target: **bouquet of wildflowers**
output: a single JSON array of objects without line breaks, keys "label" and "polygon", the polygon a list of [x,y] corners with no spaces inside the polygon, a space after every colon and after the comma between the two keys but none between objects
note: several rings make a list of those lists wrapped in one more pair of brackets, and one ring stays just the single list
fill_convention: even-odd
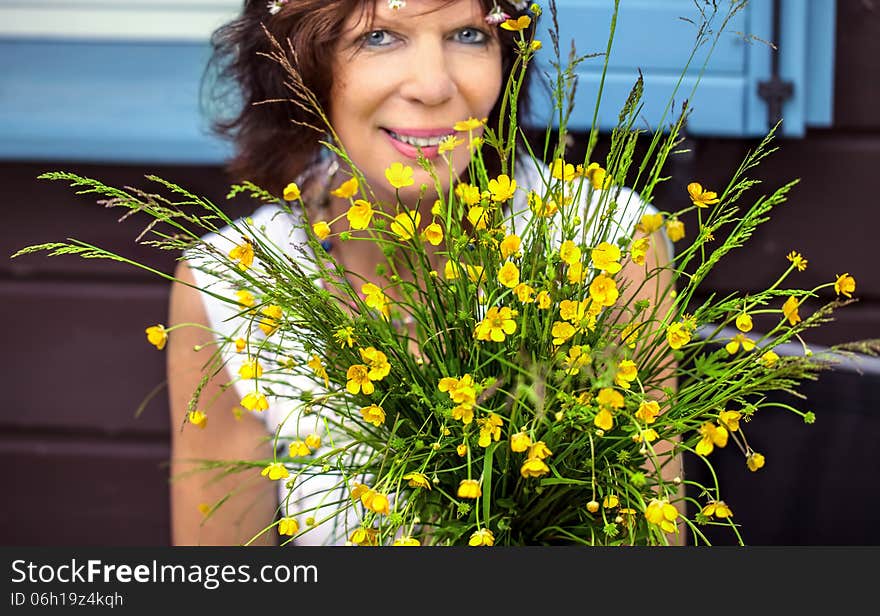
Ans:
[{"label": "bouquet of wildflowers", "polygon": [[[755,197],[750,171],[772,151],[772,133],[734,170],[726,188],[689,184],[687,210],[653,213],[644,209],[624,228],[617,213],[634,199],[629,183],[647,204],[678,144],[687,109],[652,135],[636,127],[643,87],[639,79],[621,112],[605,160],[566,160],[563,147],[552,148],[549,128],[543,155],[520,145],[516,103],[521,73],[541,47],[529,25],[542,11],[534,5],[531,16],[501,24],[520,33],[519,66],[504,92],[510,104],[499,127],[466,117],[454,129],[471,134],[468,140],[449,138],[440,148],[443,155],[460,146],[473,150],[468,183],[452,181],[433,206],[430,220],[399,202],[397,211],[376,208],[368,186],[338,140],[323,144],[350,167],[350,178],[334,191],[350,201],[350,210],[336,220],[312,220],[306,207],[289,209],[312,249],[292,260],[256,225],[230,220],[220,207],[168,181],[152,176],[165,196],[107,186],[98,181],[62,172],[44,174],[154,219],[141,240],[161,248],[182,251],[239,290],[225,300],[236,309],[241,335],[221,340],[246,359],[234,379],[249,383],[241,407],[262,413],[271,401],[291,410],[275,435],[277,455],[273,459],[238,461],[237,468],[262,467],[266,481],[282,481],[289,489],[279,521],[264,530],[295,538],[330,524],[338,536],[354,545],[663,545],[687,531],[695,544],[707,543],[702,526],[723,524],[740,537],[733,504],[724,502],[724,486],[688,483],[673,465],[683,456],[698,456],[711,468],[713,455],[733,443],[749,470],[758,472],[773,453],[752,450],[746,432],[760,428],[760,414],[773,392],[791,392],[847,352],[876,352],[876,340],[833,347],[828,355],[779,356],[773,349],[831,318],[832,311],[852,301],[856,281],[846,272],[827,284],[839,297],[810,315],[799,314],[800,302],[822,290],[790,288],[789,277],[807,265],[802,255],[791,253],[775,284],[760,292],[695,302],[696,291],[714,265],[730,251],[743,246],[795,182]],[[376,269],[388,285],[360,284],[321,250],[325,240],[377,242],[389,258]],[[564,144],[574,68],[585,56],[562,61],[555,36],[557,141]],[[513,167],[521,157],[540,159],[546,172],[517,205]],[[101,248],[74,241],[30,247],[17,254],[36,251],[126,260]],[[316,105],[278,44],[273,58],[289,69],[291,95],[300,105]],[[714,19],[725,22],[744,3],[736,2],[725,16],[708,9],[696,43],[711,45],[724,29],[706,27]],[[198,238],[232,224],[234,249],[222,253]],[[645,259],[653,243],[667,238],[675,248],[674,260],[661,264]],[[203,427],[214,410],[194,392],[187,421]],[[398,162],[387,169],[387,181],[397,189],[412,184],[412,169]],[[229,196],[245,193],[261,203],[279,200],[255,184],[234,184]],[[482,161],[487,148],[499,152],[503,173],[489,178]],[[752,330],[753,315],[777,314],[777,326],[757,336]],[[161,349],[174,328],[147,327],[148,340]],[[700,226],[686,234],[681,216],[695,208]],[[296,206],[302,197],[297,184],[289,184],[283,198]],[[633,161],[637,141],[650,142],[643,161]],[[432,268],[429,250],[443,256],[443,268]],[[783,405],[812,424],[814,415]],[[205,379],[220,366],[221,348]],[[437,177],[430,159],[418,163]],[[400,276],[401,263],[413,279]]]}]

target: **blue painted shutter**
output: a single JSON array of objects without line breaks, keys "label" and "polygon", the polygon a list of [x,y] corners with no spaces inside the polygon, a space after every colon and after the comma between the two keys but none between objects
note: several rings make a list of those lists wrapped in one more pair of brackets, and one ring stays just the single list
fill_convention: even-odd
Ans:
[{"label": "blue painted shutter", "polygon": [[[229,146],[210,135],[199,107],[199,82],[209,52],[207,41],[101,40],[0,36],[0,159],[27,160],[65,160],[182,163],[219,163],[229,155]],[[656,128],[694,43],[695,27],[679,17],[695,17],[695,0],[622,0],[598,122],[600,129],[611,129],[640,68],[645,76],[644,127]],[[757,83],[770,77],[770,49],[765,43],[744,41],[743,32],[769,41],[772,29],[772,0],[752,0],[723,34],[693,99],[688,131],[695,136],[747,137],[765,135],[767,128],[767,104],[757,96]],[[783,107],[783,135],[802,136],[808,127],[830,126],[832,113],[835,0],[782,0],[780,60],[781,78],[793,81],[794,95]],[[563,57],[574,39],[580,54],[605,51],[613,0],[558,0]],[[576,106],[569,128],[590,129],[603,59],[594,57],[581,64]],[[676,107],[690,95],[706,50],[698,53],[675,98]],[[546,126],[551,105],[537,83],[533,93],[539,124]],[[548,10],[541,19],[542,62],[550,61],[551,45],[546,30],[550,21]],[[667,112],[666,123],[673,119],[676,109]]]},{"label": "blue painted shutter", "polygon": [[[772,41],[773,0],[752,0],[727,23],[702,71],[712,40],[700,47],[688,65],[688,59],[694,49],[700,15],[693,0],[621,0],[597,121],[600,130],[609,130],[617,124],[618,114],[641,68],[645,83],[640,126],[653,129],[674,120],[683,100],[689,99],[692,110],[687,129],[692,136],[748,137],[764,135],[769,129],[767,103],[758,96],[758,83],[770,78],[772,49],[765,41]],[[784,105],[782,135],[802,136],[808,126],[830,126],[833,94],[834,0],[783,0],[781,4],[780,77],[793,84],[793,96]],[[605,52],[613,13],[613,0],[557,0],[561,55],[565,59],[573,39],[579,55]],[[584,60],[578,67],[579,78],[574,110],[568,128],[587,131],[592,125],[604,60],[602,56]],[[548,12],[540,18],[539,36],[545,46],[538,54],[540,66],[552,73],[553,53],[548,30],[552,23]],[[551,105],[543,86],[535,84],[536,125],[546,126]],[[710,27],[719,28],[728,4],[722,0],[718,15]]]}]

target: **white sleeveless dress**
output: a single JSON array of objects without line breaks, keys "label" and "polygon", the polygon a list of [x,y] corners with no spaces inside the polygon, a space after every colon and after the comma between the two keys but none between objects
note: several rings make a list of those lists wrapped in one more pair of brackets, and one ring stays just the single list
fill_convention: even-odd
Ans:
[{"label": "white sleeveless dress", "polygon": [[[244,334],[240,330],[246,321],[236,317],[240,310],[234,300],[236,289],[216,273],[217,263],[192,255],[189,259],[197,285],[201,290],[209,327],[213,330],[218,341],[234,339]],[[263,232],[266,239],[291,258],[298,259],[304,269],[309,269],[307,255],[311,255],[300,221],[282,208],[280,204],[267,204],[257,208],[250,217],[250,226]],[[298,421],[290,415],[294,410],[289,401],[268,395],[269,409],[256,414],[265,422],[268,434],[303,439],[311,432],[323,433],[317,421],[298,426],[303,431],[297,435]],[[653,206],[643,203],[635,192],[622,187],[616,198],[618,205],[615,215],[616,237],[630,234],[641,214],[658,212]],[[348,519],[335,524],[321,524],[296,539],[297,545],[343,545],[348,533],[358,526],[358,519],[350,507]],[[307,481],[308,491],[319,495],[305,499],[301,485],[295,485],[291,498],[296,500],[297,509],[320,506],[321,493],[336,494],[326,499],[347,498],[348,491],[338,489],[339,479],[335,476],[312,475]],[[518,187],[543,187],[542,177],[547,178],[550,170],[529,161],[521,165],[515,177]],[[202,240],[225,254],[241,242],[241,235],[228,226],[218,232],[205,235]],[[246,359],[245,354],[236,352],[233,344],[223,346],[222,358],[230,375],[235,376]],[[286,385],[286,394],[314,389],[314,381],[304,377],[292,377]],[[292,509],[285,513],[297,517],[301,529],[305,527],[303,517],[310,515],[319,521],[336,509],[328,506],[323,510],[302,514]],[[253,381],[237,379],[233,384],[240,399],[254,390]],[[514,211],[528,211],[524,192],[518,189],[514,201]],[[285,480],[278,482],[281,507],[284,515],[289,492]],[[593,191],[593,202],[599,201],[599,191]],[[673,245],[667,239],[667,247],[671,258]],[[222,301],[207,291],[233,301]],[[257,336],[262,333],[255,328]]]}]

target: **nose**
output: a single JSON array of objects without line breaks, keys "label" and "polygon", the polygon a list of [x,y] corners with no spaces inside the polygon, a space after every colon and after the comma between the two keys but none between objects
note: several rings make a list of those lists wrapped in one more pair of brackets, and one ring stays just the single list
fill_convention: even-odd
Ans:
[{"label": "nose", "polygon": [[408,100],[432,107],[441,105],[453,98],[458,88],[455,80],[454,67],[445,52],[443,41],[430,41],[414,45],[407,59],[406,75],[400,89],[401,95]]}]

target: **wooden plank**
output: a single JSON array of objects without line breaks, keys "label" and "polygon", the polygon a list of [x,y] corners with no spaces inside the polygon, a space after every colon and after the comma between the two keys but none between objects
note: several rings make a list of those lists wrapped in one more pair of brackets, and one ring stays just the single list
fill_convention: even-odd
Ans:
[{"label": "wooden plank", "polygon": [[168,286],[127,283],[103,284],[86,282],[24,283],[1,281],[0,286],[0,320],[17,325],[7,329],[5,341],[15,352],[4,360],[5,401],[0,410],[0,428],[55,430],[78,430],[107,435],[127,434],[168,435],[167,390],[162,390],[139,417],[135,417],[136,410],[145,397],[165,380],[165,355],[147,342],[144,330],[147,326],[166,321],[169,290]]},{"label": "wooden plank", "polygon": [[[763,410],[743,426],[751,447],[765,455],[766,466],[754,473],[747,469],[744,457],[732,443],[710,455],[722,490],[720,496],[732,509],[734,522],[741,524],[746,545],[880,545],[880,532],[876,525],[876,512],[880,499],[869,487],[875,483],[877,467],[876,448],[871,445],[880,437],[880,416],[875,412],[880,404],[880,374],[861,376],[851,370],[823,374],[818,382],[805,384],[802,390],[808,401],[795,404],[798,409],[816,411],[816,424],[806,425],[797,415],[781,409]],[[706,484],[713,481],[703,463],[692,456],[686,458],[686,478]],[[723,527],[702,527],[716,545],[734,544],[732,531]],[[700,496],[699,502],[705,504],[706,496]],[[792,400],[780,396],[774,400]],[[856,501],[848,497],[857,494]]]},{"label": "wooden plank", "polygon": [[[44,163],[0,163],[0,197],[4,205],[4,225],[0,226],[0,254],[7,256],[26,246],[75,238],[111,251],[164,272],[172,273],[177,254],[134,243],[149,220],[146,216],[134,216],[121,223],[117,221],[124,212],[118,209],[107,209],[96,203],[99,197],[92,195],[75,195],[76,190],[63,181],[37,180],[40,174],[49,171],[66,171],[99,180],[110,186],[122,188],[128,186],[156,193],[157,184],[145,180],[144,175],[151,173],[181,186],[223,208],[230,217],[237,217],[250,212],[256,206],[252,200],[244,199],[230,201],[225,198],[229,188],[229,180],[222,168],[217,166],[109,165],[84,164],[67,161],[55,161]],[[93,278],[160,281],[156,276],[125,264],[98,260],[83,261],[80,257],[48,258],[37,253],[16,259],[0,258],[0,276],[19,278]]]},{"label": "wooden plank", "polygon": [[12,436],[0,433],[0,465],[16,471],[3,473],[2,487],[7,497],[0,511],[0,543],[7,546],[44,545],[80,546],[161,546],[170,544],[169,494],[167,461],[170,454],[168,444],[163,440],[113,440],[76,437]]},{"label": "wooden plank", "polygon": [[880,115],[876,112],[880,106],[880,82],[877,78],[877,59],[880,55],[880,5],[876,2],[837,1],[837,31],[834,113],[834,124],[835,128],[877,130],[880,126]]}]

